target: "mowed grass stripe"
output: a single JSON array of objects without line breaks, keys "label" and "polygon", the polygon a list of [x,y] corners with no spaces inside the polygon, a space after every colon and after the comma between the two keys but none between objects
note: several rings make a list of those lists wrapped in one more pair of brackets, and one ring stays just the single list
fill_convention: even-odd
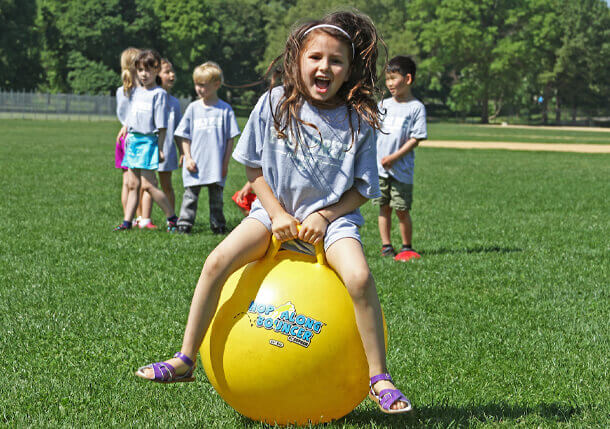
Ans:
[{"label": "mowed grass stripe", "polygon": [[[607,384],[610,350],[607,322],[610,318],[609,283],[609,155],[432,149],[417,148],[413,215],[416,247],[424,256],[417,263],[399,264],[378,257],[377,209],[368,203],[362,209],[367,222],[361,233],[390,331],[389,365],[393,376],[416,406],[412,415],[395,418],[381,415],[368,400],[331,428],[379,428],[473,426],[607,427],[610,423],[610,391]],[[0,165],[5,221],[0,226],[0,421],[10,426],[266,427],[240,417],[219,398],[198,368],[196,383],[162,386],[143,382],[132,375],[137,366],[168,356],[179,349],[192,292],[206,256],[220,239],[208,232],[207,194],[203,192],[195,234],[185,237],[152,230],[115,235],[110,229],[122,219],[119,197],[121,173],[113,169],[115,124],[41,121],[1,121]],[[242,166],[232,162],[225,194],[225,211],[229,224],[234,227],[242,217],[228,198],[246,180]],[[177,202],[182,200],[181,178],[174,174]],[[155,206],[153,215],[156,224],[163,224],[163,213]],[[393,230],[394,245],[400,245],[396,224]]]}]

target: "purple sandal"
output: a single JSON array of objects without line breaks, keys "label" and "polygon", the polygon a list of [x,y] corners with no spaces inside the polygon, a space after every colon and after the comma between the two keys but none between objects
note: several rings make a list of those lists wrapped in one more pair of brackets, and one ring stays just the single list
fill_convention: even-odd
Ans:
[{"label": "purple sandal", "polygon": [[[382,412],[389,414],[396,414],[403,413],[413,410],[410,401],[397,389],[385,389],[376,394],[373,388],[373,385],[382,380],[387,380],[393,383],[391,376],[387,373],[383,373],[378,375],[377,375],[370,378],[370,387],[369,396],[379,407]],[[399,409],[391,409],[391,406],[399,401],[406,403],[406,407]]]},{"label": "purple sandal", "polygon": [[[183,362],[189,366],[189,370],[184,375],[176,375],[174,367],[166,362],[158,362],[141,367],[136,371],[135,375],[150,381],[161,383],[190,382],[194,381],[193,373],[195,368],[195,363],[187,356],[180,352],[174,354],[174,358],[179,358]],[[154,378],[150,378],[146,377],[143,370],[147,368],[152,368],[154,372]]]}]

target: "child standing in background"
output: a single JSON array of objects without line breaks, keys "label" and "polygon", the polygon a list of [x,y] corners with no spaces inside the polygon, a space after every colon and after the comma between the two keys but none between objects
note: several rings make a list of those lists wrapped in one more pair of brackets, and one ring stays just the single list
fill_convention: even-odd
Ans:
[{"label": "child standing in background", "polygon": [[[162,59],[161,64],[161,71],[159,75],[161,79],[161,85],[168,95],[168,102],[167,106],[168,112],[168,120],[165,140],[162,147],[165,160],[159,163],[158,172],[162,191],[166,194],[173,211],[175,209],[175,196],[172,184],[172,171],[176,170],[182,163],[183,151],[181,145],[174,136],[174,132],[178,125],[181,119],[181,109],[179,100],[170,94],[170,92],[174,85],[176,76],[171,62],[166,59]],[[176,145],[179,149],[177,154]]]},{"label": "child standing in background", "polygon": [[[382,133],[378,133],[377,142],[377,157],[381,196],[372,202],[380,206],[378,225],[382,243],[381,256],[392,256],[399,262],[421,257],[412,247],[412,221],[410,215],[412,201],[415,149],[421,140],[427,139],[426,111],[424,105],[411,94],[411,87],[415,78],[416,66],[412,59],[406,56],[396,56],[389,61],[386,70],[386,85],[392,96],[384,100],[378,105],[382,115]],[[391,222],[392,208],[396,211],[399,222],[402,246],[397,254],[391,243]]]},{"label": "child standing in background", "polygon": [[164,141],[167,125],[167,95],[166,91],[157,86],[157,77],[161,67],[161,58],[157,52],[150,50],[140,52],[135,61],[137,75],[140,85],[133,91],[132,98],[126,122],[128,134],[126,140],[126,148],[122,166],[128,167],[128,197],[124,212],[124,219],[122,224],[116,227],[115,231],[129,230],[132,226],[132,222],[139,200],[139,192],[141,187],[150,193],[155,202],[163,209],[167,217],[168,230],[175,230],[177,218],[166,196],[157,186],[155,171],[158,167],[159,161],[164,159],[162,148],[158,145],[158,141]]},{"label": "child standing in background", "polygon": [[223,212],[223,191],[234,139],[240,133],[233,110],[229,104],[218,98],[217,92],[223,82],[223,74],[217,63],[207,62],[195,68],[193,75],[195,90],[199,99],[188,106],[174,134],[181,137],[184,156],[183,169],[183,181],[185,188],[178,223],[178,233],[190,233],[196,217],[199,192],[204,185],[208,188],[209,196],[210,228],[214,234],[226,234],[226,222]]},{"label": "child standing in background", "polygon": [[375,158],[375,131],[379,128],[378,107],[372,95],[375,91],[377,46],[381,41],[373,24],[368,17],[351,12],[335,12],[318,21],[308,22],[293,29],[284,49],[283,86],[271,89],[261,97],[251,114],[233,156],[236,160],[245,165],[247,177],[257,196],[250,213],[207,257],[193,296],[181,350],[171,359],[139,368],[135,375],[148,380],[165,383],[192,381],[197,353],[217,307],[222,288],[230,274],[247,263],[260,259],[266,252],[272,235],[281,242],[297,238],[310,244],[323,243],[328,264],[342,280],[353,301],[356,321],[368,362],[370,381],[370,396],[384,413],[403,413],[411,410],[411,403],[394,385],[387,369],[382,312],[374,281],[365,257],[359,230],[365,220],[357,208],[380,193]]},{"label": "child standing in background", "polygon": [[122,179],[121,202],[124,211],[127,201],[128,190],[127,181],[127,168],[122,166],[122,162],[125,154],[126,121],[129,110],[129,106],[133,90],[137,87],[137,80],[135,66],[135,61],[140,51],[134,47],[129,47],[122,52],[120,57],[122,85],[116,91],[116,110],[117,118],[123,126],[117,135],[115,147],[115,168],[122,170]]}]

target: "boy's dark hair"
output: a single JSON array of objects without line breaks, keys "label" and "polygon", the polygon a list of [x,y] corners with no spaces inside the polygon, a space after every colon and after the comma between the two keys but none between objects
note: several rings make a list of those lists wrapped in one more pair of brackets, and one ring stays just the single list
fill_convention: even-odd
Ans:
[{"label": "boy's dark hair", "polygon": [[415,80],[416,70],[416,65],[412,58],[408,56],[398,55],[389,60],[386,68],[386,72],[391,73],[398,73],[404,76],[411,74],[412,79]]}]

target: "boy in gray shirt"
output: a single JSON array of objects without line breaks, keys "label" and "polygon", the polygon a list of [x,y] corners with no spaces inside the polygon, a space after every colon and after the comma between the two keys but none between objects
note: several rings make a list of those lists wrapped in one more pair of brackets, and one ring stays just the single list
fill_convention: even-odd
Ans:
[{"label": "boy in gray shirt", "polygon": [[[411,86],[415,80],[416,66],[412,59],[406,56],[397,56],[390,60],[386,69],[386,85],[392,96],[382,101],[379,106],[382,114],[382,132],[377,133],[377,159],[380,188],[382,196],[373,200],[373,203],[380,206],[378,221],[382,245],[381,256],[392,256],[398,261],[407,261],[421,256],[412,249],[412,223],[410,215],[412,200],[414,160],[414,150],[421,140],[427,139],[426,113],[424,105],[411,94]],[[403,245],[397,254],[391,243],[391,220],[392,208],[396,211]]]},{"label": "boy in gray shirt", "polygon": [[210,226],[214,234],[226,234],[226,223],[223,211],[223,190],[228,169],[228,165],[233,147],[233,139],[240,133],[234,113],[230,105],[217,97],[217,91],[222,84],[222,71],[216,63],[207,62],[195,68],[193,75],[195,89],[199,99],[188,106],[174,134],[182,139],[182,146],[184,154],[183,171],[183,181],[185,188],[178,224],[178,233],[190,233],[196,217],[199,193],[202,187],[206,186],[209,192]]}]

